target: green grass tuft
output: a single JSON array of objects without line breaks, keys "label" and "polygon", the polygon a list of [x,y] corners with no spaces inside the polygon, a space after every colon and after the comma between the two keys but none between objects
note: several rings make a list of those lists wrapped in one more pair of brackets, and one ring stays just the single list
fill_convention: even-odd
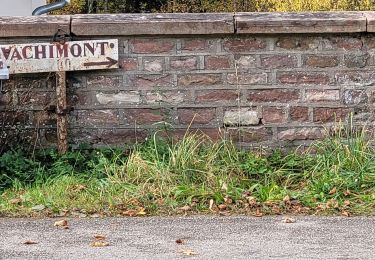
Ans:
[{"label": "green grass tuft", "polygon": [[[253,214],[308,213],[347,214],[374,214],[375,203],[375,153],[371,138],[364,129],[338,126],[335,132],[327,138],[312,145],[309,150],[303,153],[297,151],[286,154],[276,151],[270,154],[251,151],[242,151],[229,141],[214,142],[206,136],[199,134],[186,134],[183,139],[177,142],[169,142],[159,138],[156,134],[146,142],[137,146],[131,150],[115,150],[111,149],[74,151],[62,156],[57,155],[55,151],[42,151],[30,158],[21,151],[10,151],[0,156],[0,169],[2,173],[0,185],[0,216],[24,216],[72,214],[135,215],[174,214],[224,212]],[[42,205],[46,208],[40,212],[32,209],[35,205]]]}]

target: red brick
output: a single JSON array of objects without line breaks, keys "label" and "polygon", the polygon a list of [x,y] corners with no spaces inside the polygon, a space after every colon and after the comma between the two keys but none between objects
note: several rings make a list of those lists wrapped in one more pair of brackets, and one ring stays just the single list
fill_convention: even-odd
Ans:
[{"label": "red brick", "polygon": [[375,37],[371,36],[367,37],[364,40],[364,45],[368,51],[369,50],[370,50],[375,48]]},{"label": "red brick", "polygon": [[144,58],[143,67],[145,71],[154,72],[159,72],[163,71],[164,63],[164,58],[158,57],[157,58],[153,57],[154,58]]},{"label": "red brick", "polygon": [[33,113],[33,125],[41,127],[42,126],[47,126],[45,125],[51,126],[55,126],[56,124],[56,114],[54,113],[50,113],[46,111],[37,111]]},{"label": "red brick", "polygon": [[239,96],[238,92],[229,90],[213,90],[211,91],[198,91],[196,94],[196,102],[200,103],[209,102],[216,102],[231,101],[233,102],[238,100]]},{"label": "red brick", "polygon": [[323,138],[324,134],[324,133],[323,129],[314,127],[313,128],[309,128],[305,127],[306,128],[297,128],[281,130],[278,134],[278,139],[281,140],[285,141],[306,140],[315,140]]},{"label": "red brick", "polygon": [[211,140],[215,141],[219,141],[223,140],[224,136],[224,132],[221,129],[217,128],[200,128],[200,130],[204,135],[208,136]]},{"label": "red brick", "polygon": [[355,53],[353,54],[348,54],[344,56],[344,62],[346,67],[351,68],[361,68],[366,67],[368,61],[370,57],[368,53]]},{"label": "red brick", "polygon": [[362,49],[363,45],[362,40],[358,38],[340,36],[336,37],[331,37],[323,41],[323,48],[329,50],[341,49],[348,50],[358,50]]},{"label": "red brick", "polygon": [[290,117],[291,121],[305,122],[309,121],[308,107],[290,107]]},{"label": "red brick", "polygon": [[260,123],[260,119],[258,113],[255,108],[237,107],[238,108],[227,109],[224,111],[223,122],[225,126],[242,126],[259,125]]},{"label": "red brick", "polygon": [[78,125],[97,126],[112,126],[119,125],[120,122],[118,112],[117,110],[99,110],[95,109],[97,110],[79,110],[77,111],[76,122]]},{"label": "red brick", "polygon": [[239,84],[242,85],[261,84],[266,84],[267,82],[268,74],[266,73],[239,73],[237,74],[233,73],[229,73],[227,76],[227,80],[229,84],[235,85]]},{"label": "red brick", "polygon": [[3,106],[8,106],[12,104],[12,93],[8,91],[9,92],[3,93],[5,94],[0,93],[0,107]]},{"label": "red brick", "polygon": [[369,98],[369,97],[365,90],[358,90],[348,89],[350,90],[345,90],[343,93],[343,103],[346,105],[351,105],[355,104],[356,105],[361,104],[365,104],[368,102]]},{"label": "red brick", "polygon": [[264,107],[263,109],[262,120],[263,124],[281,123],[285,123],[287,121],[286,112],[285,108],[273,107]]},{"label": "red brick", "polygon": [[142,54],[150,54],[167,53],[171,53],[175,51],[175,44],[174,40],[168,39],[133,39],[135,40],[130,40],[131,49],[133,53]]},{"label": "red brick", "polygon": [[96,91],[84,91],[78,90],[73,93],[67,96],[68,100],[68,104],[71,106],[80,106],[91,105],[95,103],[95,97]]},{"label": "red brick", "polygon": [[196,70],[197,68],[197,58],[195,57],[174,57],[170,58],[170,68],[174,70],[183,71],[187,71]]},{"label": "red brick", "polygon": [[49,88],[54,89],[55,85],[55,77],[47,75],[40,76],[38,77],[36,76],[22,75],[22,77],[20,76],[11,77],[11,79],[7,81],[6,87],[7,85],[10,86],[10,85],[16,87],[17,89],[26,88],[26,89]]},{"label": "red brick", "polygon": [[305,37],[293,37],[287,36],[289,37],[284,37],[279,39],[276,43],[276,47],[283,49],[294,50],[308,50],[317,49],[319,45],[319,41],[317,38]]},{"label": "red brick", "polygon": [[314,108],[313,113],[314,113],[313,120],[314,118],[314,122],[324,122],[337,121],[342,120],[346,118],[350,112],[351,111],[347,108]]},{"label": "red brick", "polygon": [[279,83],[288,84],[328,84],[330,81],[329,77],[327,73],[319,72],[313,73],[315,72],[281,72],[277,74],[277,80]]},{"label": "red brick", "polygon": [[375,84],[375,77],[374,73],[370,72],[354,71],[345,71],[343,72],[338,72],[335,76],[336,80],[338,84],[348,85],[352,86],[353,85],[358,85],[362,86],[367,85],[371,85]]},{"label": "red brick", "polygon": [[306,90],[306,101],[319,102],[326,102],[339,101],[340,99],[340,91],[338,90],[319,90],[314,89],[310,90]]},{"label": "red brick", "polygon": [[24,125],[30,124],[31,119],[30,118],[29,113],[26,111],[15,111],[11,112],[7,111],[0,111],[0,121],[3,127],[4,126]]},{"label": "red brick", "polygon": [[161,135],[167,136],[170,138],[171,136],[174,140],[178,141],[184,138],[184,137],[187,133],[190,134],[202,135],[207,137],[214,141],[222,140],[224,137],[224,132],[219,128],[203,128],[201,127],[198,129],[191,128],[187,129],[179,129],[171,130],[166,133],[161,133]]},{"label": "red brick", "polygon": [[161,91],[157,91],[147,92],[145,97],[148,104],[153,104],[157,103],[164,104],[179,104],[187,101],[191,98],[189,94],[186,92],[172,90],[174,91]]},{"label": "red brick", "polygon": [[141,97],[139,92],[137,91],[123,91],[119,92],[115,91],[117,92],[107,92],[105,93],[101,92],[97,92],[95,96],[96,100],[94,101],[97,102],[101,105],[112,105],[119,106],[129,104],[137,104],[142,102]]},{"label": "red brick", "polygon": [[261,66],[265,68],[292,68],[297,67],[297,57],[293,55],[261,55]]},{"label": "red brick", "polygon": [[238,68],[239,69],[244,69],[242,70],[253,68],[257,67],[256,66],[256,56],[254,55],[237,55],[235,56],[236,60],[237,61],[235,61]]},{"label": "red brick", "polygon": [[202,86],[213,85],[222,83],[222,81],[221,74],[190,74],[188,75],[179,75],[178,78],[178,85],[181,86],[187,86],[185,87],[192,86]]},{"label": "red brick", "polygon": [[87,87],[90,88],[118,88],[121,86],[122,80],[122,76],[120,79],[120,76],[111,76],[108,75],[104,76],[89,76],[87,79]]},{"label": "red brick", "polygon": [[207,48],[208,44],[206,40],[202,40],[194,39],[190,40],[186,39],[183,43],[181,49],[185,51],[193,51],[204,50]]},{"label": "red brick", "polygon": [[148,89],[164,87],[173,87],[173,79],[171,75],[135,75],[137,76],[131,78],[129,83],[131,87],[135,87],[141,89]]},{"label": "red brick", "polygon": [[177,113],[178,113],[179,122],[183,124],[207,124],[211,122],[215,119],[216,113],[215,109],[213,108],[189,108],[185,109],[178,109]]},{"label": "red brick", "polygon": [[138,59],[136,58],[120,58],[119,63],[120,68],[121,68],[125,71],[133,71],[137,70],[138,66]]},{"label": "red brick", "polygon": [[234,142],[254,143],[257,142],[272,141],[273,135],[272,128],[262,127],[242,127],[240,128],[230,128],[227,130],[229,138]]},{"label": "red brick", "polygon": [[126,108],[125,113],[126,122],[131,125],[135,125],[137,124],[141,125],[148,124],[152,124],[164,121],[168,120],[167,119],[167,115],[166,110],[162,109],[127,109]]},{"label": "red brick", "polygon": [[47,142],[51,144],[56,144],[58,143],[57,136],[57,130],[55,129],[46,129],[44,132],[44,137],[46,141]]},{"label": "red brick", "polygon": [[320,68],[333,67],[337,67],[339,64],[339,58],[338,56],[328,55],[309,55],[304,57],[304,65],[308,66],[309,67]]},{"label": "red brick", "polygon": [[133,144],[137,142],[142,142],[147,138],[148,134],[146,130],[132,129],[114,129],[112,130],[104,130],[100,132],[99,137],[100,138],[99,142],[107,145],[122,145],[127,144],[125,145]]},{"label": "red brick", "polygon": [[147,130],[139,129],[78,129],[71,129],[70,133],[71,143],[88,143],[92,145],[116,145],[123,146],[124,144],[128,145],[144,141],[148,135]]},{"label": "red brick", "polygon": [[23,107],[25,106],[38,107],[42,106],[43,107],[50,104],[54,103],[56,99],[56,95],[55,92],[48,92],[31,90],[27,92],[17,92],[18,100],[18,105]]},{"label": "red brick", "polygon": [[291,89],[264,89],[262,90],[250,90],[248,94],[247,100],[251,102],[287,102],[299,100],[299,96],[300,96],[299,90]]},{"label": "red brick", "polygon": [[231,64],[230,57],[226,56],[206,56],[205,59],[205,68],[211,70],[229,69],[231,66]]},{"label": "red brick", "polygon": [[259,50],[264,49],[266,48],[266,44],[265,40],[261,39],[253,38],[247,38],[245,39],[226,39],[224,42],[224,48],[226,51],[235,52],[244,52],[254,50]]},{"label": "red brick", "polygon": [[81,128],[71,128],[69,131],[68,137],[69,139],[69,143],[80,144],[82,143],[91,144],[91,145],[100,142],[100,138],[98,132],[99,129],[97,127],[93,128],[85,128],[79,127]]}]

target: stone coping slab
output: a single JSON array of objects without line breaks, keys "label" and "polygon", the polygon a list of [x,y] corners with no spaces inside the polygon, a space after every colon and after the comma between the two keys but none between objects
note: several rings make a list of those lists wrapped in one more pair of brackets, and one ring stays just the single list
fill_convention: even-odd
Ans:
[{"label": "stone coping slab", "polygon": [[204,35],[227,34],[255,34],[320,33],[344,33],[375,32],[375,12],[315,12],[293,13],[218,13],[188,14],[184,13],[176,14],[100,14],[61,16],[54,16],[0,17],[0,37],[29,37],[52,36],[59,29],[72,33],[78,36],[113,36],[120,35],[124,36],[141,35]]},{"label": "stone coping slab", "polygon": [[364,12],[365,18],[366,16],[367,24],[367,32],[375,32],[375,11],[367,11],[369,12]]},{"label": "stone coping slab", "polygon": [[367,17],[361,12],[312,12],[290,13],[278,13],[238,13],[235,17],[237,34],[270,33],[343,33],[366,32]]},{"label": "stone coping slab", "polygon": [[77,35],[160,35],[171,35],[192,34],[196,35],[207,34],[234,34],[234,25],[233,14],[227,13],[205,13],[199,14],[195,13],[193,14],[117,14],[95,15],[81,15],[73,16],[72,25],[72,32]]},{"label": "stone coping slab", "polygon": [[24,16],[12,17],[8,16],[0,17],[0,37],[35,37],[52,36],[56,33],[59,28],[70,34],[70,22],[71,16],[60,15],[62,16]]}]

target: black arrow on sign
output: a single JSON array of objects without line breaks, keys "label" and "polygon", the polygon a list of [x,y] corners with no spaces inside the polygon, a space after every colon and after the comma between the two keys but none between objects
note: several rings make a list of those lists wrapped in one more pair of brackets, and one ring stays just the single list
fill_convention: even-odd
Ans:
[{"label": "black arrow on sign", "polygon": [[90,62],[84,63],[84,66],[88,67],[95,66],[103,66],[107,65],[107,68],[109,68],[114,65],[118,63],[118,61],[113,59],[109,57],[107,57],[105,58],[109,61],[97,62]]}]

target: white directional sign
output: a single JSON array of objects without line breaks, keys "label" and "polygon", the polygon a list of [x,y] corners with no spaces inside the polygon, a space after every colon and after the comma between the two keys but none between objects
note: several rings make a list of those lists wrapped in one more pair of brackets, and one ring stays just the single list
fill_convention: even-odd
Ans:
[{"label": "white directional sign", "polygon": [[25,73],[53,72],[60,71],[92,70],[101,69],[118,68],[118,40],[114,39],[109,40],[72,41],[64,44],[56,43],[38,43],[26,44],[0,45],[0,66],[2,62],[4,67],[8,67],[10,74]]}]

